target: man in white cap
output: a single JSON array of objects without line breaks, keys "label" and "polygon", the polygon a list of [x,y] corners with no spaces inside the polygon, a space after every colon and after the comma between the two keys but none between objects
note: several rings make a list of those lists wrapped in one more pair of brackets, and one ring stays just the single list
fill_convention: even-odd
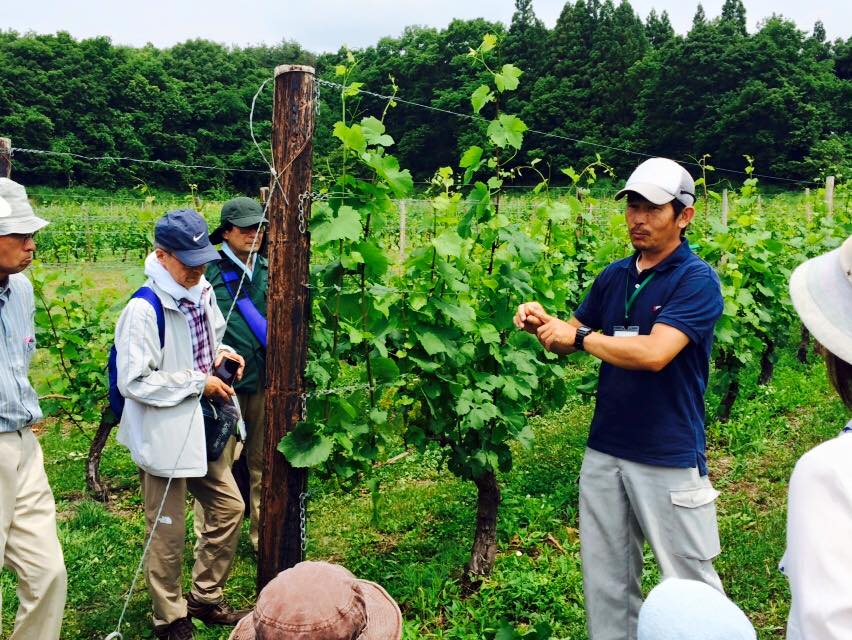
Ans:
[{"label": "man in white cap", "polygon": [[28,378],[29,366],[36,347],[33,319],[35,310],[32,285],[22,273],[31,263],[35,249],[34,234],[49,223],[35,216],[23,186],[7,178],[0,178],[0,335],[0,451],[0,557],[3,565],[17,572],[19,607],[10,640],[50,640],[59,638],[66,597],[67,578],[62,551],[58,540],[54,498],[46,476],[41,449],[31,427],[43,418],[37,395]]},{"label": "man in white cap", "polygon": [[683,235],[694,215],[694,183],[688,172],[670,159],[654,158],[641,163],[615,198],[627,197],[626,218],[634,255],[611,264],[599,274],[585,299],[567,322],[550,314],[536,301],[519,306],[514,321],[517,327],[536,335],[545,349],[561,355],[583,350],[602,360],[595,411],[580,476],[580,533],[587,621],[590,640],[635,640],[642,597],[643,542],[648,541],[664,576],[698,580],[723,590],[711,561],[720,551],[715,505],[717,494],[709,482],[705,457],[704,402],[715,323],[724,309],[719,280],[713,269],[693,253]]}]

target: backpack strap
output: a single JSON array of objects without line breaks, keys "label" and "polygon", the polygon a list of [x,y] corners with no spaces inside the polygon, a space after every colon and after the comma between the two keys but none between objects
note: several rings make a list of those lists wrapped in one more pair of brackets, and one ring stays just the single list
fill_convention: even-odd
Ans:
[{"label": "backpack strap", "polygon": [[154,309],[156,314],[159,338],[161,349],[165,344],[165,320],[164,311],[161,300],[153,290],[149,287],[143,286],[138,289],[130,298],[142,298],[149,302]]},{"label": "backpack strap", "polygon": [[[117,351],[114,343],[110,350],[107,367],[108,377],[108,398],[110,407],[116,419],[120,421],[123,411],[125,400],[118,390],[117,377]],[[153,307],[156,314],[160,347],[163,348],[165,344],[165,319],[164,310],[160,299],[151,288],[142,286],[130,298],[141,298],[147,301]]]},{"label": "backpack strap", "polygon": [[219,264],[225,286],[232,298],[236,300],[236,306],[258,343],[266,350],[267,344],[267,320],[255,306],[245,289],[242,289],[238,298],[234,295],[239,284],[240,276],[232,266],[231,260],[224,258]]}]

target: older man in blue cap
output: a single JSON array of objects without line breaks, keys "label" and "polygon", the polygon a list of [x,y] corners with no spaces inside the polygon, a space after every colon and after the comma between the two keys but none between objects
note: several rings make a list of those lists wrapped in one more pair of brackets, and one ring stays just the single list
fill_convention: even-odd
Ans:
[{"label": "older man in blue cap", "polygon": [[[145,260],[146,294],[133,296],[119,319],[115,334],[117,386],[125,401],[117,439],[128,448],[140,471],[148,531],[154,531],[146,560],[146,580],[153,604],[155,637],[171,640],[191,640],[193,633],[192,616],[208,624],[233,625],[249,611],[236,611],[223,601],[223,587],[230,571],[236,549],[244,505],[227,460],[220,457],[211,460],[200,402],[202,397],[230,402],[236,391],[213,373],[225,357],[238,362],[237,378],[241,377],[244,359],[222,343],[226,323],[204,274],[207,263],[220,257],[209,241],[206,221],[192,209],[167,212],[155,225],[155,251]],[[204,509],[205,522],[196,554],[190,594],[183,598],[181,579],[185,541],[185,496],[188,488]]]}]

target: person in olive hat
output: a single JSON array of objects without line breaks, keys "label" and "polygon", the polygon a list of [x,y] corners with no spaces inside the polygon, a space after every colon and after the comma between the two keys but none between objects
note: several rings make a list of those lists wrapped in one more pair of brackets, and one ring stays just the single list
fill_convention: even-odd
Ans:
[{"label": "person in olive hat", "polygon": [[[234,384],[244,421],[247,434],[240,454],[248,469],[250,514],[250,540],[257,550],[263,439],[265,424],[266,319],[268,271],[267,260],[258,253],[263,241],[266,220],[262,206],[253,198],[239,197],[225,202],[221,211],[220,224],[209,237],[213,244],[222,243],[218,259],[207,265],[206,277],[213,287],[218,305],[224,315],[231,313],[224,340],[245,359],[245,368],[242,379]],[[203,511],[195,504],[196,532],[200,532],[203,522]],[[222,453],[232,461],[237,453],[234,442]]]}]

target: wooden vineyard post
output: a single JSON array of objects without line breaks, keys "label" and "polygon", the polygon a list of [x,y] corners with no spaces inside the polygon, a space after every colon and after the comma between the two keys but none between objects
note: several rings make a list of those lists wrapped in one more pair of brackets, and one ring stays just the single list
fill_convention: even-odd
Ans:
[{"label": "wooden vineyard post", "polygon": [[825,197],[828,219],[833,218],[834,202],[834,198],[835,176],[829,176],[826,178],[825,189]]},{"label": "wooden vineyard post", "polygon": [[261,187],[260,190],[260,196],[259,194],[260,203],[265,205],[269,197],[269,193],[270,191],[269,187]]},{"label": "wooden vineyard post", "polygon": [[812,218],[813,214],[813,210],[811,200],[810,188],[805,188],[805,208],[806,218],[809,223]]},{"label": "wooden vineyard post", "polygon": [[407,204],[405,200],[400,200],[399,205],[399,256],[401,269],[406,257],[407,231]]},{"label": "wooden vineyard post", "polygon": [[307,230],[310,213],[310,199],[303,196],[311,192],[312,172],[312,140],[314,121],[314,68],[305,66],[283,65],[275,68],[272,144],[272,154],[277,180],[271,190],[268,210],[269,226],[269,258],[267,384],[265,395],[266,423],[263,452],[257,581],[258,592],[281,571],[301,562],[303,553],[300,532],[300,507],[305,505],[307,487],[307,470],[292,468],[277,448],[281,439],[302,419],[305,402],[305,371],[310,313],[309,280],[310,238]]},{"label": "wooden vineyard post", "polygon": [[10,178],[12,165],[11,158],[11,140],[8,138],[4,138],[0,137],[0,177]]},{"label": "wooden vineyard post", "polygon": [[728,214],[729,210],[728,195],[728,190],[723,188],[722,195],[722,207],[721,214],[722,224],[723,228],[727,231],[728,225]]}]

